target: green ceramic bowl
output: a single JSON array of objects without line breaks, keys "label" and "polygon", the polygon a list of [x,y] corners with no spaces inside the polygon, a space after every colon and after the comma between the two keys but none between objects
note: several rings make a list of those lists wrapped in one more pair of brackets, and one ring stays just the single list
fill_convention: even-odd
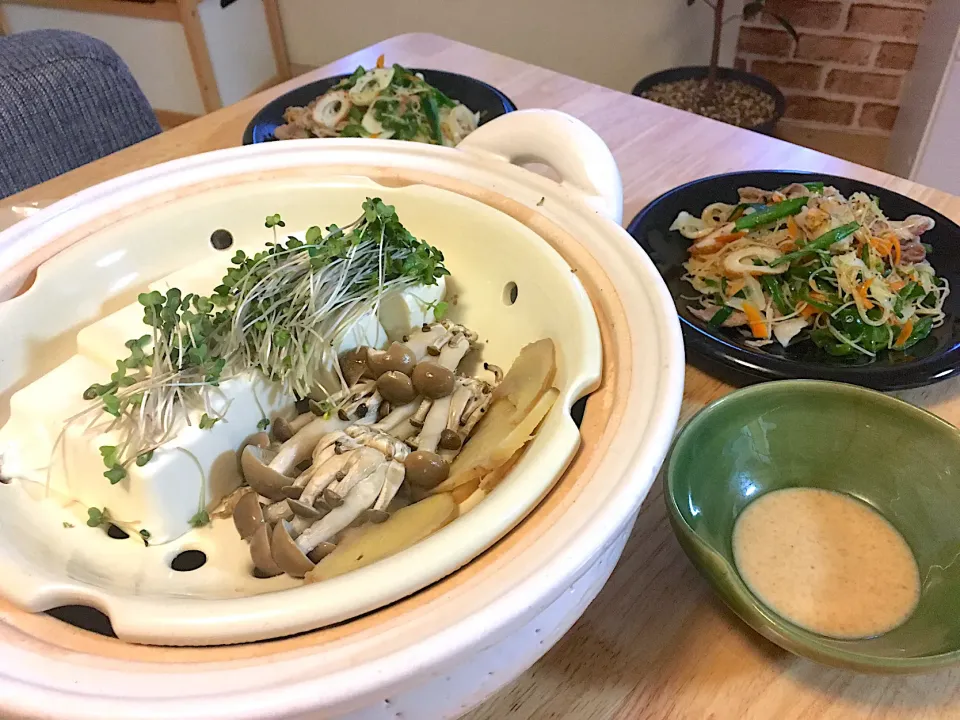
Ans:
[{"label": "green ceramic bowl", "polygon": [[[920,672],[960,662],[960,431],[927,412],[877,392],[839,383],[800,380],[764,383],[735,392],[706,407],[687,424],[676,439],[666,466],[665,496],[672,525],[686,553],[727,604],[752,628],[787,650],[816,661],[863,671],[886,672]],[[919,566],[922,588],[918,606],[906,623],[883,635],[871,639],[837,640],[812,633],[785,620],[759,601],[741,579],[734,565],[731,540],[735,519],[748,503],[767,492],[790,487],[813,487],[843,492],[869,504],[897,528],[911,547]]]}]

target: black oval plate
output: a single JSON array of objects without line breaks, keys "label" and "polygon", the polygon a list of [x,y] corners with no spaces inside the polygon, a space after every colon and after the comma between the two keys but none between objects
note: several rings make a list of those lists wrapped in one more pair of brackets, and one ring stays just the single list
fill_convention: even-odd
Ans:
[{"label": "black oval plate", "polygon": [[[425,81],[451,98],[460,102],[474,112],[480,113],[480,124],[517,109],[516,105],[500,91],[486,83],[460,74],[438,70],[423,70],[411,69],[415,73],[422,73]],[[275,141],[274,130],[284,123],[283,114],[287,107],[307,105],[350,74],[343,74],[319,80],[295,89],[275,99],[261,109],[253,118],[244,130],[243,145]]]},{"label": "black oval plate", "polygon": [[[744,171],[709,177],[678,187],[658,197],[631,221],[627,230],[651,258],[664,278],[673,297],[679,315],[687,349],[740,373],[762,379],[813,378],[851,383],[881,390],[894,390],[922,386],[960,373],[960,226],[921,203],[893,191],[863,182],[835,176],[797,171]],[[832,357],[807,340],[783,349],[778,343],[759,348],[750,347],[735,330],[715,329],[691,314],[686,307],[693,302],[682,297],[695,297],[699,294],[681,278],[690,242],[678,232],[667,230],[681,211],[685,210],[696,216],[711,202],[725,202],[735,204],[738,200],[738,188],[746,186],[773,189],[795,182],[822,181],[837,188],[845,197],[858,190],[879,197],[881,208],[890,219],[902,219],[912,214],[926,215],[936,220],[936,227],[922,237],[933,249],[930,261],[938,275],[950,281],[952,291],[945,304],[946,322],[906,353],[884,352],[875,359],[861,357],[849,359]]]}]

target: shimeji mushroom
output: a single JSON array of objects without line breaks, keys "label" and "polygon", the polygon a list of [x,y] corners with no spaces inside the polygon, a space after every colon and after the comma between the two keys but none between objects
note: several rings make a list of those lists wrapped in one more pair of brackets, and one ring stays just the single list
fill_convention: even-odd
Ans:
[{"label": "shimeji mushroom", "polygon": [[280,417],[273,420],[272,427],[274,436],[278,442],[285,442],[291,438],[308,424],[316,418],[312,413],[309,412],[301,414],[290,420]]},{"label": "shimeji mushroom", "polygon": [[[263,448],[245,448],[242,458],[245,476],[256,493],[244,501],[235,521],[241,534],[250,538],[253,561],[262,574],[274,572],[271,563],[292,576],[303,577],[317,560],[329,553],[342,530],[357,524],[385,522],[389,517],[388,511],[405,480],[422,491],[429,491],[448,478],[451,462],[490,403],[493,386],[503,377],[498,367],[484,366],[495,376],[493,384],[477,378],[458,377],[455,371],[477,339],[477,334],[461,326],[448,322],[425,325],[385,350],[361,347],[342,356],[340,370],[347,388],[330,399],[338,413],[334,421],[310,420],[284,442],[270,462]],[[265,549],[270,551],[270,562],[264,557]],[[269,503],[261,509],[259,500]]]},{"label": "shimeji mushroom", "polygon": [[281,445],[276,455],[267,464],[265,460],[264,449],[251,445],[244,446],[241,456],[241,466],[245,480],[256,492],[272,500],[281,500],[286,498],[283,488],[291,485],[294,478],[289,474],[300,464],[310,458],[319,440],[333,430],[342,430],[348,423],[338,418],[315,418],[292,437]]},{"label": "shimeji mushroom", "polygon": [[350,525],[362,513],[375,504],[387,480],[390,463],[399,465],[401,483],[403,466],[393,460],[388,463],[381,463],[374,472],[359,482],[345,498],[343,504],[333,509],[294,539],[286,525],[281,522],[274,527],[272,538],[273,560],[283,571],[293,576],[302,578],[315,564],[306,556],[322,543],[328,541]]},{"label": "shimeji mushroom", "polygon": [[266,525],[262,525],[250,539],[250,551],[253,562],[256,569],[265,576],[269,577],[281,574],[284,570],[274,561],[271,550],[270,536]]},{"label": "shimeji mushroom", "polygon": [[264,515],[256,492],[247,490],[239,499],[233,511],[233,518],[236,528],[242,539],[247,539],[253,536],[265,523]]}]

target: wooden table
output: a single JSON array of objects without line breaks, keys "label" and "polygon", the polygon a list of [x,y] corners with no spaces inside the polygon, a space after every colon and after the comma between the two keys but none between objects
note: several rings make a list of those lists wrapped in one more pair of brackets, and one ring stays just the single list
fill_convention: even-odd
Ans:
[{"label": "wooden table", "polygon": [[[533,668],[467,716],[471,720],[574,718],[578,720],[687,718],[719,720],[749,718],[771,719],[928,718],[960,717],[960,668],[914,677],[865,676],[824,667],[796,658],[761,638],[725,609],[685,557],[669,528],[659,483],[652,490],[611,580],[572,630]],[[268,100],[308,80],[372,65],[379,53],[408,66],[445,69],[470,74],[499,87],[522,108],[556,108],[584,120],[602,136],[617,158],[623,177],[626,221],[661,192],[699,177],[732,170],[774,168],[815,170],[860,178],[915,197],[956,220],[960,220],[960,198],[779,141],[703,119],[436,36],[419,34],[390,39],[301,77],[7,199],[1,205],[54,200],[114,176],[174,158],[239,144],[247,120]],[[960,379],[900,395],[960,425]],[[681,422],[732,387],[688,366]]]}]

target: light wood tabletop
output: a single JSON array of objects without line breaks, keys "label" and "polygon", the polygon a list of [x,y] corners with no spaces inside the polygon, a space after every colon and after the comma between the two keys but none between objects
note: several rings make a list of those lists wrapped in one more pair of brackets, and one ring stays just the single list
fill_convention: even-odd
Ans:
[{"label": "light wood tabletop", "polygon": [[[574,718],[581,720],[660,718],[762,719],[937,718],[960,717],[960,668],[919,676],[868,676],[828,668],[794,657],[758,636],[721,605],[684,555],[669,528],[659,482],[653,487],[620,561],[608,583],[573,629],[531,669],[467,716],[471,720]],[[959,198],[803,148],[659,106],[643,100],[432,35],[419,34],[396,37],[0,202],[0,206],[55,200],[96,183],[156,163],[209,150],[239,145],[246,123],[266,101],[309,80],[371,64],[384,52],[389,62],[461,72],[496,85],[522,108],[555,108],[588,123],[612,149],[623,175],[625,222],[663,191],[699,177],[735,170],[776,168],[820,171],[862,179],[908,194],[960,222]],[[960,379],[899,395],[960,425]],[[688,367],[681,422],[732,387],[692,367]]]}]

